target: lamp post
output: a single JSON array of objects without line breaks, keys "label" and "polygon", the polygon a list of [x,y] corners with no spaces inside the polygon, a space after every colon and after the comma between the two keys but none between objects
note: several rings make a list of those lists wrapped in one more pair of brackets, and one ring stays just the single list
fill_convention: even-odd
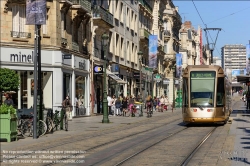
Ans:
[{"label": "lamp post", "polygon": [[142,101],[142,91],[141,82],[142,72],[141,74],[142,66],[142,62],[143,52],[141,51],[139,51],[138,54],[140,65],[140,89],[141,103]]},{"label": "lamp post", "polygon": [[102,38],[102,43],[104,54],[104,65],[103,82],[103,105],[102,103],[103,109],[103,118],[102,123],[109,123],[108,114],[108,106],[107,95],[106,78],[107,72],[106,74],[107,60],[108,41],[109,37],[106,33],[104,33],[101,38]]}]

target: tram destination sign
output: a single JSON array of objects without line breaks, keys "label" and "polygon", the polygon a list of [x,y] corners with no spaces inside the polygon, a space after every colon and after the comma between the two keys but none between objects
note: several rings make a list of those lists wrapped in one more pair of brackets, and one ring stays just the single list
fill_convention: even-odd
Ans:
[{"label": "tram destination sign", "polygon": [[215,76],[215,72],[191,72],[191,78],[214,78]]}]

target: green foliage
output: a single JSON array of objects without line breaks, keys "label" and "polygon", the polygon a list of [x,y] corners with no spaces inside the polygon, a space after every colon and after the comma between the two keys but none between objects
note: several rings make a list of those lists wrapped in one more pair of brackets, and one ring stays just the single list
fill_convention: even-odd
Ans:
[{"label": "green foliage", "polygon": [[0,107],[0,114],[8,114],[9,109],[10,110],[10,114],[16,114],[16,109],[12,107],[14,106],[9,106],[5,104],[2,104]]},{"label": "green foliage", "polygon": [[0,68],[0,91],[13,91],[18,90],[18,88],[20,84],[20,79],[18,74],[13,70],[6,68]]}]

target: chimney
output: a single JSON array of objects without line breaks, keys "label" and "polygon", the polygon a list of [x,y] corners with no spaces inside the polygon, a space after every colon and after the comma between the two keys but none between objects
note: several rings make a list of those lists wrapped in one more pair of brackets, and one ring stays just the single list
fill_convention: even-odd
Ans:
[{"label": "chimney", "polygon": [[186,28],[191,28],[192,23],[190,22],[192,21],[186,21],[185,20],[184,25]]}]

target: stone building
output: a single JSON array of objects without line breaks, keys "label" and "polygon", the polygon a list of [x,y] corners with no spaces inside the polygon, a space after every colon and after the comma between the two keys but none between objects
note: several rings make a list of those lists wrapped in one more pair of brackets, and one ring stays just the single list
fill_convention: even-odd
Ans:
[{"label": "stone building", "polygon": [[[90,66],[89,62],[91,35],[90,36],[91,21],[91,2],[87,0],[81,1],[57,0],[46,1],[47,12],[46,25],[41,25],[40,33],[41,45],[41,62],[42,80],[43,102],[46,108],[51,108],[54,110],[62,109],[60,107],[63,100],[68,95],[71,99],[74,106],[72,116],[89,115],[90,113],[89,97],[90,91]],[[1,47],[0,62],[2,67],[13,69],[18,73],[21,79],[20,88],[13,96],[16,108],[21,109],[33,107],[34,73],[34,49],[35,25],[26,25],[26,0],[2,0],[1,3],[0,15],[1,33],[1,40],[0,38]],[[76,107],[76,101],[81,101],[83,108],[80,112]]]}]

